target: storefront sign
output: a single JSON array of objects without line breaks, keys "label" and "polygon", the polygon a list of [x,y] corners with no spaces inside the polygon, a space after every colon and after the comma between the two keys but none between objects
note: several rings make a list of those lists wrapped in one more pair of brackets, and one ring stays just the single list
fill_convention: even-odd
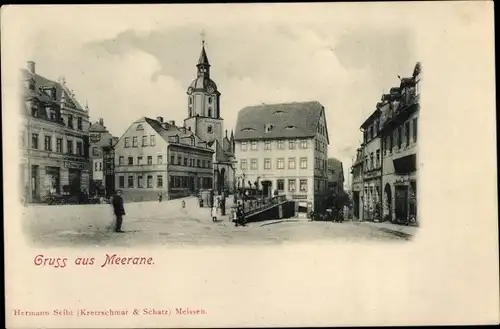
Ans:
[{"label": "storefront sign", "polygon": [[307,199],[307,195],[292,195],[292,199],[297,200],[302,200]]},{"label": "storefront sign", "polygon": [[86,169],[86,165],[84,163],[80,163],[74,162],[65,161],[64,160],[63,165],[65,168],[82,169]]}]

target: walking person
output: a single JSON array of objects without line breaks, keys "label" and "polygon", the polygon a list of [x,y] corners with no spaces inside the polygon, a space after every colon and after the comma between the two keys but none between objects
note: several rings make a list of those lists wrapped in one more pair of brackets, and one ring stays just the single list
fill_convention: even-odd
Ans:
[{"label": "walking person", "polygon": [[158,199],[161,204],[162,201],[162,196],[163,198],[162,193],[163,192],[159,192],[158,195]]},{"label": "walking person", "polygon": [[215,204],[211,209],[211,213],[212,221],[215,223],[217,220],[217,208]]},{"label": "walking person", "polygon": [[122,190],[117,190],[116,194],[112,199],[112,203],[116,220],[115,232],[119,233],[123,233],[122,229],[121,229],[123,218],[125,214],[123,197],[122,196]]}]

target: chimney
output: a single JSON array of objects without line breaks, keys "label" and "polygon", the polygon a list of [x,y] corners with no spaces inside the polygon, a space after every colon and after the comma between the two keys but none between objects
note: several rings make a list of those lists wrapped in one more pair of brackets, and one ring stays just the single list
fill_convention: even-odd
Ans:
[{"label": "chimney", "polygon": [[175,126],[175,121],[174,120],[170,120],[169,123],[171,125]]},{"label": "chimney", "polygon": [[27,68],[30,73],[35,74],[36,74],[35,67],[36,66],[34,61],[28,61],[27,64]]},{"label": "chimney", "polygon": [[164,129],[167,130],[168,130],[168,127],[166,122],[162,122],[161,124]]},{"label": "chimney", "polygon": [[156,120],[161,123],[163,123],[163,117],[157,117]]},{"label": "chimney", "polygon": [[99,120],[99,124],[102,126],[104,126],[104,123],[103,118],[100,118]]}]

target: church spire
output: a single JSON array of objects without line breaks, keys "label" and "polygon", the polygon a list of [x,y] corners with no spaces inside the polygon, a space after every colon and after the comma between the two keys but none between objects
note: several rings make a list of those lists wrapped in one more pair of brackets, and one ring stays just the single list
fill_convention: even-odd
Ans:
[{"label": "church spire", "polygon": [[202,38],[202,48],[198,62],[197,66],[198,68],[198,75],[209,77],[209,72],[210,66],[206,52],[205,47],[205,33],[203,30],[201,34]]},{"label": "church spire", "polygon": [[210,66],[207,55],[205,49],[204,45],[205,41],[203,41],[202,48],[202,50],[199,58],[198,65],[201,65]]}]

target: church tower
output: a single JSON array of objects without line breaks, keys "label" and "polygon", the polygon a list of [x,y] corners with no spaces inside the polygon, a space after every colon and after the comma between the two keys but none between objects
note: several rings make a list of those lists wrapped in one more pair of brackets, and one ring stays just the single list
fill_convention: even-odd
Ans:
[{"label": "church tower", "polygon": [[210,77],[210,66],[205,48],[205,42],[203,39],[201,52],[197,66],[197,77],[192,82],[187,90],[188,116],[184,121],[185,127],[193,132],[205,141],[210,142],[217,140],[222,144],[223,138],[223,120],[220,115],[220,94],[215,83]]}]

